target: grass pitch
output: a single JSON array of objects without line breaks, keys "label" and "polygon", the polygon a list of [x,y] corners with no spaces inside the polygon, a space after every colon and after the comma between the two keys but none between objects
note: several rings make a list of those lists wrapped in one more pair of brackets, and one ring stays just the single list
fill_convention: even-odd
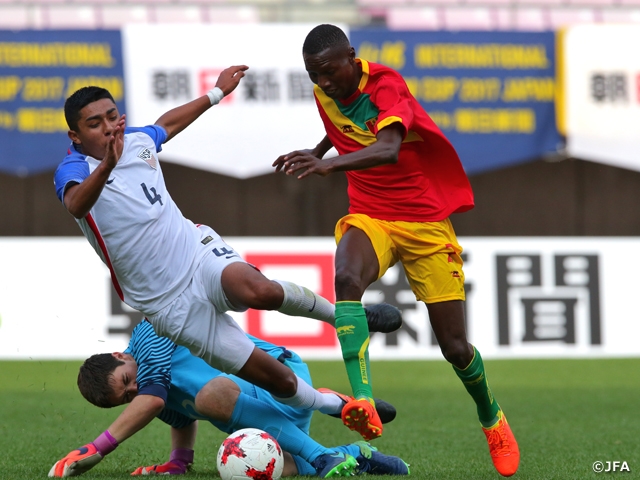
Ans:
[{"label": "grass pitch", "polygon": [[[513,479],[575,479],[596,478],[601,475],[640,479],[640,414],[640,359],[594,359],[590,360],[533,360],[485,361],[488,377],[496,398],[504,409],[521,448],[521,467]],[[383,452],[400,456],[411,465],[411,477],[418,479],[500,479],[492,466],[487,447],[476,417],[474,404],[448,364],[443,361],[417,361],[413,362],[372,362],[374,393],[396,405],[399,417],[385,428],[384,436],[373,443]],[[0,480],[45,479],[52,464],[73,449],[91,441],[109,425],[123,408],[104,410],[88,404],[80,395],[75,384],[79,362],[0,362]],[[127,441],[82,478],[125,479],[138,466],[166,462],[170,452],[169,427],[156,419],[151,425]],[[193,470],[184,478],[217,478],[215,456],[224,435],[209,424],[201,423]],[[355,441],[360,437],[342,426],[340,420],[315,414],[311,434],[327,447]],[[348,391],[346,376],[341,362],[310,362],[315,385]],[[595,461],[626,462],[630,472],[593,473],[592,466]]]}]

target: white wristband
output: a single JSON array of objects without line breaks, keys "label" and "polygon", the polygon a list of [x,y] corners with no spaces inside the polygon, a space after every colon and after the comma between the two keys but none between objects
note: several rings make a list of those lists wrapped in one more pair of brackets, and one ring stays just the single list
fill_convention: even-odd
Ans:
[{"label": "white wristband", "polygon": [[223,99],[224,95],[223,91],[218,87],[214,87],[214,88],[206,93],[209,98],[212,106],[216,105]]}]

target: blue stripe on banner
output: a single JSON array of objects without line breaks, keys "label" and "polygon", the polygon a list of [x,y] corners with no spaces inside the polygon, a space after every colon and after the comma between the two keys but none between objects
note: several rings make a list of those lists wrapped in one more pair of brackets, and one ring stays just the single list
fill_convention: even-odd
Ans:
[{"label": "blue stripe on banner", "polygon": [[11,174],[24,175],[55,169],[64,157],[70,142],[67,136],[68,128],[64,119],[63,106],[67,97],[76,90],[87,85],[101,86],[110,90],[122,114],[124,112],[125,102],[121,36],[120,31],[97,30],[52,30],[48,31],[0,31],[0,146],[0,171]]},{"label": "blue stripe on banner", "polygon": [[467,173],[472,174],[533,160],[563,147],[563,139],[557,131],[555,113],[555,34],[551,32],[444,32],[392,31],[381,29],[352,29],[349,35],[359,57],[386,65],[399,71],[405,79],[411,91],[456,148]]}]

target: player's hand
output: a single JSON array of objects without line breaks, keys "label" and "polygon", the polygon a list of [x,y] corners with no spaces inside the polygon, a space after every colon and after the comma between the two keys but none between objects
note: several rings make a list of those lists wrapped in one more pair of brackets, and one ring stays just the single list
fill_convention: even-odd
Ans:
[{"label": "player's hand", "polygon": [[103,161],[110,167],[114,169],[119,159],[122,154],[124,145],[124,135],[126,116],[124,113],[120,118],[111,135],[107,143],[105,155]]},{"label": "player's hand", "polygon": [[220,74],[215,85],[217,87],[221,89],[225,96],[232,92],[238,85],[241,79],[245,75],[244,73],[249,67],[245,65],[240,65],[236,66],[232,66],[228,68],[223,70]]},{"label": "player's hand", "polygon": [[276,169],[276,173],[282,170],[288,175],[292,175],[301,170],[306,170],[296,178],[300,179],[312,174],[316,174],[321,176],[325,176],[331,173],[328,162],[321,159],[314,155],[311,150],[298,150],[281,156],[272,164]]},{"label": "player's hand", "polygon": [[62,459],[55,463],[48,473],[49,477],[63,478],[81,475],[92,468],[101,461],[103,457],[98,451],[93,443],[90,443],[69,453]]},{"label": "player's hand", "polygon": [[184,474],[188,471],[188,466],[181,462],[174,462],[170,461],[160,465],[156,465],[144,467],[138,467],[135,471],[131,473],[132,476],[143,475],[154,475],[158,474],[163,475],[175,475]]}]

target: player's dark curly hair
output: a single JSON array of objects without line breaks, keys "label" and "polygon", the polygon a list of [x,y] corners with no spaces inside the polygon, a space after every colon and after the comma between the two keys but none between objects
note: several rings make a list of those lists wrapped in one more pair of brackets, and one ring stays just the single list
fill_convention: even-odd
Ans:
[{"label": "player's dark curly hair", "polygon": [[88,86],[81,88],[68,97],[64,105],[64,111],[66,122],[70,129],[76,131],[78,128],[78,121],[80,117],[80,111],[89,104],[102,99],[109,99],[115,103],[114,99],[109,91],[101,87],[93,86]]},{"label": "player's dark curly hair", "polygon": [[85,360],[79,371],[77,383],[80,391],[84,398],[94,405],[103,408],[110,408],[115,407],[109,401],[109,397],[112,393],[111,382],[114,370],[119,366],[126,364],[109,353],[94,355]]},{"label": "player's dark curly hair", "polygon": [[321,24],[312,29],[307,36],[303,45],[303,54],[313,55],[321,52],[327,49],[337,47],[350,47],[350,43],[345,33],[340,28],[330,24]]}]

